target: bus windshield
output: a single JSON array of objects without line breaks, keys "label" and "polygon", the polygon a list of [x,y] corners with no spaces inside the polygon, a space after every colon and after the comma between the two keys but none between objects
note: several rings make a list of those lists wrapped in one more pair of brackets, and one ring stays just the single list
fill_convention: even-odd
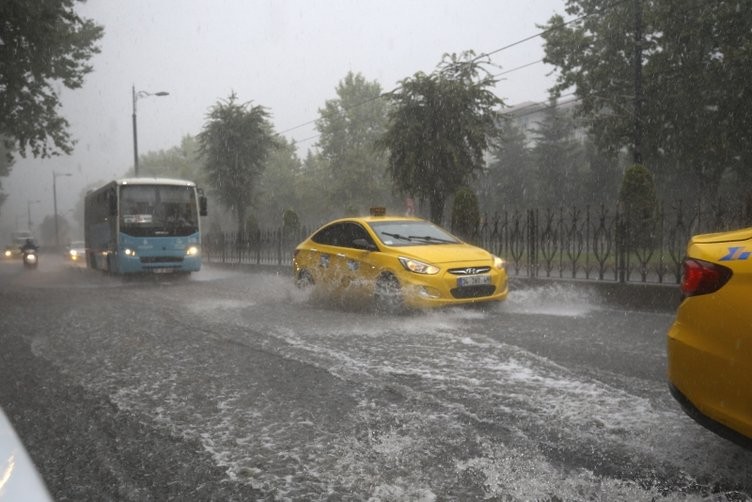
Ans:
[{"label": "bus windshield", "polygon": [[180,186],[131,185],[121,187],[120,198],[120,231],[126,234],[137,237],[156,236],[187,236],[198,232],[198,219],[194,187]]}]

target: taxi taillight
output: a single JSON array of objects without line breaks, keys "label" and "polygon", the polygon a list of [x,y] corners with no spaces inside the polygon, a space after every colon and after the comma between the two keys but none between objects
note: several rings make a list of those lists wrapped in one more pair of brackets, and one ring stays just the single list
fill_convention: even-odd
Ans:
[{"label": "taxi taillight", "polygon": [[681,284],[681,291],[686,296],[694,296],[712,293],[718,290],[726,284],[733,274],[732,270],[724,266],[718,264],[697,259],[688,258],[683,261],[683,274]]}]

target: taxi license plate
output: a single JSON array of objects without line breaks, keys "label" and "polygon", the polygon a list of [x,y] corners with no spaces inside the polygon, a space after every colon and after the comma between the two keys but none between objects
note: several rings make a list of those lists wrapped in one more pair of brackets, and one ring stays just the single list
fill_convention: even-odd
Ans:
[{"label": "taxi license plate", "polygon": [[457,282],[458,287],[462,287],[482,285],[486,285],[490,284],[491,280],[490,275],[472,275],[474,276],[458,277]]}]

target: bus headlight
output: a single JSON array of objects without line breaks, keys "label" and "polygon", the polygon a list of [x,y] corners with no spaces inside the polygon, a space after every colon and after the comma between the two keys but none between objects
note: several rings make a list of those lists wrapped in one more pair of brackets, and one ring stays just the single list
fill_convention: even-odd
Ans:
[{"label": "bus headlight", "polygon": [[136,255],[136,250],[134,249],[129,248],[125,248],[123,251],[124,254],[129,257],[135,257]]},{"label": "bus headlight", "polygon": [[192,245],[186,248],[186,256],[198,256],[199,254],[199,250],[198,246]]}]

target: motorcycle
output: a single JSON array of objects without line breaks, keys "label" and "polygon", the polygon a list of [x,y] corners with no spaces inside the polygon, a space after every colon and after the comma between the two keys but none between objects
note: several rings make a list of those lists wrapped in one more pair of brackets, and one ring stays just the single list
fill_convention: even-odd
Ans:
[{"label": "motorcycle", "polygon": [[38,264],[38,253],[34,250],[25,250],[23,253],[23,263],[26,268],[36,269]]}]

